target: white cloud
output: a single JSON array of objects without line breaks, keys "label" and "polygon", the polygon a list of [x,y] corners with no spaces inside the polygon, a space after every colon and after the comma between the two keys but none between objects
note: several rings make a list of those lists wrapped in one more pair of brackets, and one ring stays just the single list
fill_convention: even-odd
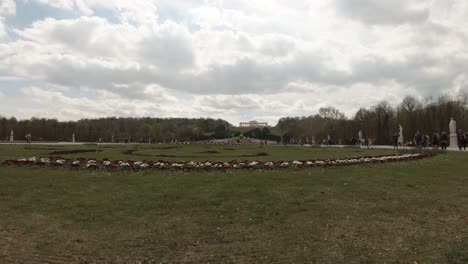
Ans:
[{"label": "white cloud", "polygon": [[4,20],[1,16],[0,18],[0,40],[4,38],[7,34],[5,25],[4,22]]},{"label": "white cloud", "polygon": [[99,92],[88,97],[74,97],[68,96],[62,92],[43,89],[39,87],[28,87],[21,90],[24,95],[40,105],[39,109],[43,109],[49,116],[64,119],[76,119],[83,116],[94,117],[117,116],[153,116],[159,114],[166,115],[166,111],[172,108],[162,109],[161,105],[154,102],[163,99],[158,97],[159,95],[148,96],[145,101],[136,99],[130,100],[104,92]]},{"label": "white cloud", "polygon": [[0,15],[7,16],[16,14],[16,4],[14,0],[3,0],[1,1],[0,2]]},{"label": "white cloud", "polygon": [[[52,97],[65,111],[45,111],[52,114],[64,113],[64,118],[75,118],[79,116],[132,115],[218,116],[235,121],[254,118],[271,120],[286,115],[307,115],[315,113],[321,106],[334,105],[349,114],[360,107],[372,105],[384,99],[395,103],[407,94],[423,97],[450,91],[462,91],[466,89],[466,72],[468,68],[468,30],[465,26],[468,15],[468,4],[461,0],[405,1],[399,0],[391,2],[372,0],[347,1],[341,0],[308,1],[290,0],[188,1],[62,0],[35,0],[40,3],[59,9],[76,11],[83,16],[66,19],[50,17],[35,21],[28,26],[15,29],[0,18],[0,34],[6,40],[0,43],[0,71],[33,83],[33,87],[24,89],[38,105]],[[15,14],[10,0],[1,4],[0,17]],[[15,36],[8,38],[7,27]]]},{"label": "white cloud", "polygon": [[0,76],[0,81],[17,81],[22,80],[22,78],[15,76]]},{"label": "white cloud", "polygon": [[342,0],[335,0],[338,11],[342,14],[369,24],[392,24],[415,23],[424,22],[429,16],[430,1],[416,0],[394,0],[390,1],[372,0],[356,0],[352,1]]},{"label": "white cloud", "polygon": [[153,24],[157,19],[157,11],[156,2],[151,0],[125,1],[127,0],[35,0],[42,4],[44,4],[55,8],[67,10],[77,10],[86,15],[91,15],[94,13],[93,9],[108,9],[114,11],[123,23],[144,24]]},{"label": "white cloud", "polygon": [[1,0],[0,3],[0,40],[4,39],[7,35],[7,27],[5,23],[5,16],[11,16],[16,14],[16,3],[12,0]]},{"label": "white cloud", "polygon": [[75,7],[75,5],[73,0],[39,0],[37,1],[43,4],[48,5],[53,7],[62,9],[71,10]]}]

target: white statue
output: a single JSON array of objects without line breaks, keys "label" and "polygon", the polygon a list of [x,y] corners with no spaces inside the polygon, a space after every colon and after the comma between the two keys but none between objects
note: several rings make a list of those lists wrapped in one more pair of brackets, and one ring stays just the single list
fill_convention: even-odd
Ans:
[{"label": "white statue", "polygon": [[10,135],[10,141],[13,142],[14,140],[14,134],[13,130],[11,130]]},{"label": "white statue", "polygon": [[398,143],[403,144],[404,144],[403,129],[403,128],[400,123],[399,128],[399,134]]},{"label": "white statue", "polygon": [[359,139],[361,142],[363,138],[363,134],[361,129],[358,133]]},{"label": "white statue", "polygon": [[75,143],[75,134],[73,132],[72,137],[72,142]]},{"label": "white statue", "polygon": [[456,131],[456,122],[452,117],[449,125],[450,133],[450,134],[454,134],[458,133]]},{"label": "white statue", "polygon": [[449,144],[449,148],[452,149],[457,149],[458,146],[457,141],[458,141],[457,139],[456,122],[452,117],[451,120],[449,124],[450,135],[449,136],[450,139]]}]

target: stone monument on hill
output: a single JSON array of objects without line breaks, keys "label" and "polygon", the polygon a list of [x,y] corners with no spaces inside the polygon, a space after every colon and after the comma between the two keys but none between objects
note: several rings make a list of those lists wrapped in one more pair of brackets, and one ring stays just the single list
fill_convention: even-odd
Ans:
[{"label": "stone monument on hill", "polygon": [[403,132],[403,128],[400,124],[399,127],[399,131],[398,144],[403,145],[404,145],[404,139]]},{"label": "stone monument on hill", "polygon": [[457,135],[456,126],[456,122],[452,117],[451,120],[449,124],[450,137],[449,146],[450,149],[456,149],[458,148]]},{"label": "stone monument on hill", "polygon": [[363,135],[362,130],[359,130],[358,135],[358,139],[359,137],[358,142],[359,146],[362,146],[363,144]]}]

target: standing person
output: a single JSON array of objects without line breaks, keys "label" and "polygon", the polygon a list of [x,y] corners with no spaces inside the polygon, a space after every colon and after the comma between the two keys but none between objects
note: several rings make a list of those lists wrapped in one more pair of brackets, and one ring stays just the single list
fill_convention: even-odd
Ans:
[{"label": "standing person", "polygon": [[421,148],[422,140],[423,138],[419,131],[418,131],[415,136],[416,146],[417,148]]},{"label": "standing person", "polygon": [[32,140],[32,137],[30,133],[27,133],[26,136],[27,143],[29,143],[30,144]]},{"label": "standing person", "polygon": [[434,133],[432,137],[432,147],[434,148],[438,148],[439,146],[439,137],[437,133]]},{"label": "standing person", "polygon": [[457,134],[457,142],[459,149],[459,150],[466,149],[466,140],[465,135],[461,129],[460,128]]},{"label": "standing person", "polygon": [[399,135],[398,133],[394,133],[393,137],[392,135],[392,140],[394,149],[398,149],[398,141]]},{"label": "standing person", "polygon": [[459,128],[457,135],[457,141],[458,149],[461,150],[462,150],[463,146],[463,142],[465,141],[465,135],[464,135],[462,130],[460,129]]},{"label": "standing person", "polygon": [[446,132],[442,132],[440,139],[441,144],[441,148],[445,150],[447,149],[448,142],[448,138]]},{"label": "standing person", "polygon": [[468,132],[464,132],[464,139],[465,139],[463,147],[465,151],[468,144]]}]

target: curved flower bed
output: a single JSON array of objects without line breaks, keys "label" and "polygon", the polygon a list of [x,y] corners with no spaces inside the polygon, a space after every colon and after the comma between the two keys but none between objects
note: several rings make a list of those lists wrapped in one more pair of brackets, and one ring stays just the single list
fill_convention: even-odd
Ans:
[{"label": "curved flower bed", "polygon": [[385,163],[406,161],[417,160],[433,156],[433,154],[422,154],[417,154],[390,155],[380,156],[372,156],[352,158],[317,160],[276,161],[231,161],[227,162],[195,161],[154,161],[116,160],[112,161],[107,159],[100,161],[93,159],[80,158],[76,159],[68,159],[60,157],[37,158],[35,157],[25,159],[9,160],[4,161],[3,164],[11,166],[28,166],[51,167],[62,167],[76,169],[81,169],[96,170],[105,169],[111,171],[121,171],[128,170],[132,171],[149,170],[149,169],[156,170],[193,171],[210,171],[215,170],[219,171],[242,170],[272,170],[292,168],[299,168],[333,167],[380,163]]}]

